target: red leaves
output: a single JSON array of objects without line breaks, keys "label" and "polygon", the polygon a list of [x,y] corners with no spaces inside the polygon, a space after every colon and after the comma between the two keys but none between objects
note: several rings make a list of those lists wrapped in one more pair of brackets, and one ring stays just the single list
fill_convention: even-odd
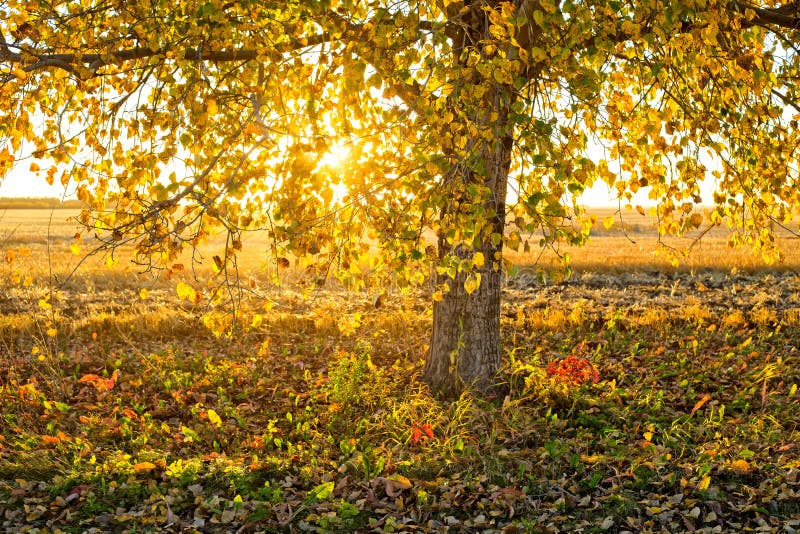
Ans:
[{"label": "red leaves", "polygon": [[551,362],[547,366],[546,371],[549,376],[564,382],[569,385],[577,386],[591,380],[594,384],[600,380],[599,373],[595,366],[587,359],[571,355],[563,359]]},{"label": "red leaves", "polygon": [[432,426],[428,423],[420,424],[414,423],[412,426],[411,440],[415,445],[422,441],[433,438],[434,435]]}]

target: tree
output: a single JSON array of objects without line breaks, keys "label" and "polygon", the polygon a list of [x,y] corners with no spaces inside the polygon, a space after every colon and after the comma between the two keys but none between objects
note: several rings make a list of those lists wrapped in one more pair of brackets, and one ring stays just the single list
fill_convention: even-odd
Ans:
[{"label": "tree", "polygon": [[[76,186],[78,197],[89,205],[81,220],[109,247],[132,242],[143,262],[168,261],[218,227],[230,233],[225,253],[213,260],[218,271],[231,272],[242,231],[267,227],[275,238],[274,260],[283,265],[286,254],[313,256],[321,275],[354,271],[373,239],[380,245],[383,259],[403,283],[421,283],[424,266],[432,259],[437,269],[432,337],[422,378],[438,392],[454,393],[466,386],[488,389],[500,364],[499,316],[504,247],[549,246],[562,241],[582,243],[590,226],[579,196],[591,184],[606,182],[626,204],[644,187],[656,202],[662,233],[673,233],[725,224],[732,228],[731,244],[749,243],[770,259],[777,258],[771,224],[788,225],[798,209],[798,46],[800,23],[797,2],[725,0],[669,1],[575,0],[300,1],[210,0],[176,1],[66,0],[53,2],[6,0],[0,25],[0,100],[2,107],[0,173],[32,156],[31,170]],[[700,214],[700,184],[705,178],[717,182],[713,205]],[[349,151],[343,167],[321,164],[327,153]],[[435,234],[435,251],[425,239]]]}]

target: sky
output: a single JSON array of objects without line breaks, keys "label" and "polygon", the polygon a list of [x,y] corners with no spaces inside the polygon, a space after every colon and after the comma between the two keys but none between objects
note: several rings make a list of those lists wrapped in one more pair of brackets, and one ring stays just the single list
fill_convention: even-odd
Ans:
[{"label": "sky", "polygon": [[37,177],[25,172],[17,172],[13,171],[0,181],[0,197],[49,197],[62,198],[65,193],[65,187],[59,183],[52,186],[48,185],[44,177]]}]

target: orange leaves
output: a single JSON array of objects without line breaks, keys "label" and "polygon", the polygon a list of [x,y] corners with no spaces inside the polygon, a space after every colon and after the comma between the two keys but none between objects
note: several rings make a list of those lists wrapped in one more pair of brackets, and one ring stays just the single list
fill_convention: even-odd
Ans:
[{"label": "orange leaves", "polygon": [[58,431],[55,435],[49,435],[43,434],[39,437],[41,445],[46,448],[55,448],[60,445],[72,443],[74,439],[62,431]]},{"label": "orange leaves", "polygon": [[0,152],[0,176],[4,175],[6,170],[10,169],[13,164],[15,160],[14,155],[9,152],[8,148],[3,148]]},{"label": "orange leaves", "polygon": [[151,462],[143,461],[145,462],[140,462],[132,465],[132,469],[137,473],[148,472],[155,470],[157,466]]},{"label": "orange leaves", "polygon": [[564,382],[569,385],[577,386],[589,381],[597,383],[600,379],[598,371],[590,361],[584,358],[571,355],[561,360],[550,362],[547,366],[546,371],[549,376]]},{"label": "orange leaves", "polygon": [[120,375],[119,370],[115,370],[110,378],[105,378],[95,374],[85,374],[77,381],[80,383],[87,383],[92,385],[100,392],[106,392],[113,389]]},{"label": "orange leaves", "polygon": [[742,475],[740,474],[745,474],[749,473],[752,469],[751,464],[745,460],[741,459],[736,459],[738,460],[731,461],[729,465],[732,470],[736,473]]},{"label": "orange leaves", "polygon": [[708,394],[704,394],[701,398],[694,406],[691,411],[689,415],[689,417],[691,417],[706,403],[710,400],[711,400],[711,396]]},{"label": "orange leaves", "polygon": [[29,383],[22,385],[18,387],[17,395],[21,398],[31,400],[37,399],[44,396],[37,388],[35,382],[29,382]]},{"label": "orange leaves", "polygon": [[42,444],[46,447],[52,447],[61,443],[62,440],[58,437],[46,435],[42,435],[41,440]]}]

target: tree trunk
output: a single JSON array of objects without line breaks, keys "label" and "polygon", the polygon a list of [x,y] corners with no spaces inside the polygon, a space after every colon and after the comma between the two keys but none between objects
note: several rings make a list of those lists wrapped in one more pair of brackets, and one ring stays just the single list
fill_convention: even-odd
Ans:
[{"label": "tree trunk", "polygon": [[[505,201],[513,138],[507,127],[511,100],[507,91],[497,91],[484,110],[487,116],[497,117],[496,131],[503,133],[492,141],[478,140],[483,173],[467,169],[460,171],[465,188],[472,184],[487,186],[491,192],[490,198],[482,203],[487,212],[492,214],[490,231],[480,236],[478,245],[472,248],[449,245],[443,237],[447,229],[441,229],[439,239],[439,257],[443,260],[448,254],[468,258],[481,251],[486,263],[475,271],[481,274],[481,285],[471,295],[465,290],[464,283],[470,273],[460,272],[453,280],[445,274],[437,276],[437,284],[447,283],[450,287],[441,300],[434,303],[432,335],[422,377],[436,394],[447,397],[457,396],[465,387],[486,392],[495,382],[495,377],[500,365],[500,314],[502,275],[502,241],[494,245],[491,238],[492,233],[503,235],[505,223]],[[444,210],[451,213],[458,212],[460,201],[455,199]],[[467,204],[477,199],[465,198]]]},{"label": "tree trunk", "polygon": [[[485,391],[493,384],[495,375],[500,365],[500,306],[502,269],[493,270],[490,264],[487,268],[481,269],[482,280],[479,288],[469,296],[464,288],[465,274],[461,273],[453,280],[448,280],[452,289],[443,295],[442,301],[434,302],[433,315],[433,328],[430,345],[423,373],[423,380],[438,394],[448,397],[456,396],[466,388]],[[483,253],[486,258],[493,258],[496,247],[484,247]],[[441,283],[447,275],[439,275]]]}]

